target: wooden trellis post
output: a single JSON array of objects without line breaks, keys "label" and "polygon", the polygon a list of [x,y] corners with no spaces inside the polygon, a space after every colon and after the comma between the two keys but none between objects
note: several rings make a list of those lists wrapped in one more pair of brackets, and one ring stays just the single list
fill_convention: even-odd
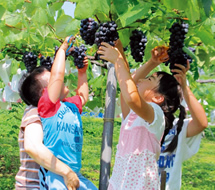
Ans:
[{"label": "wooden trellis post", "polygon": [[116,91],[117,87],[115,71],[114,65],[108,61],[107,66],[108,71],[107,82],[106,94],[105,103],[104,124],[103,130],[102,141],[101,153],[100,164],[100,171],[99,186],[99,190],[106,190],[108,186],[110,175],[111,155],[112,151],[113,131],[114,121],[115,107]]}]

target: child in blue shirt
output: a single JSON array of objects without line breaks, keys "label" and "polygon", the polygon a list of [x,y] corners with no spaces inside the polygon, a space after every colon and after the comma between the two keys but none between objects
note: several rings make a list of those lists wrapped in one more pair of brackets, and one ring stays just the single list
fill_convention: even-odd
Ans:
[{"label": "child in blue shirt", "polygon": [[[68,88],[64,86],[65,60],[66,52],[68,48],[68,43],[75,39],[67,37],[57,52],[54,62],[51,69],[51,72],[43,67],[36,68],[33,72],[28,75],[22,84],[20,92],[21,97],[28,104],[38,107],[38,112],[40,116],[43,127],[43,143],[57,158],[69,166],[74,171],[74,175],[72,181],[71,189],[75,189],[78,188],[79,190],[92,189],[92,190],[97,189],[92,183],[80,174],[81,164],[81,158],[83,139],[82,123],[81,118],[82,107],[86,102],[88,98],[88,87],[86,69],[87,71],[87,59],[84,60],[84,67],[78,70],[78,83],[76,92],[76,96],[66,98],[69,92]],[[67,189],[63,177],[59,175],[47,170],[41,166],[39,174],[40,180],[40,189]],[[68,51],[72,51],[75,48],[73,47]]]}]

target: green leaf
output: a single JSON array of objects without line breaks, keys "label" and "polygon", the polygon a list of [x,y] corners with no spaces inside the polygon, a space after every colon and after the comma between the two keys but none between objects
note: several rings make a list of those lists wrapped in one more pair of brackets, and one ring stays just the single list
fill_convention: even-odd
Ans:
[{"label": "green leaf", "polygon": [[198,1],[196,0],[173,0],[162,0],[163,3],[167,8],[172,9],[176,9],[183,13],[184,11],[186,15],[191,22],[192,23],[193,23],[197,22],[195,21],[200,19],[200,15]]},{"label": "green leaf", "polygon": [[185,10],[185,14],[186,14],[188,18],[191,22],[193,24],[198,20],[200,19],[200,15],[198,1],[194,0],[191,0],[187,1],[187,6]]},{"label": "green leaf", "polygon": [[214,35],[211,33],[212,32],[208,30],[206,26],[202,27],[204,26],[200,27],[197,31],[196,29],[196,36],[198,36],[202,41],[205,45],[212,45],[212,47],[215,43]]},{"label": "green leaf", "polygon": [[4,7],[0,5],[0,20],[1,18],[5,12],[5,8]]},{"label": "green leaf", "polygon": [[119,18],[121,21],[123,27],[127,26],[132,23],[139,19],[140,19],[145,16],[148,15],[148,14],[151,9],[151,5],[150,3],[142,2],[137,5],[131,8],[129,8],[129,10],[123,14],[119,16]]},{"label": "green leaf", "polygon": [[[147,42],[145,50],[144,49],[145,55],[145,60],[149,60],[151,57],[151,50],[157,46],[159,45],[159,41],[155,39],[151,38],[151,39],[147,41],[149,42]],[[148,35],[147,38],[148,39],[149,39]]]},{"label": "green leaf", "polygon": [[10,31],[8,36],[6,37],[5,38],[6,43],[10,43],[8,44],[15,43],[17,41],[22,41],[24,37],[23,36],[25,35],[25,31],[22,31],[16,34],[11,31]]},{"label": "green leaf", "polygon": [[32,1],[34,6],[42,8],[45,8],[43,9],[47,8],[47,4],[48,0],[34,0]]},{"label": "green leaf", "polygon": [[21,23],[21,16],[18,14],[14,14],[7,12],[5,15],[5,23],[12,26],[16,26],[20,21]]},{"label": "green leaf", "polygon": [[110,5],[110,1],[108,0],[102,0],[104,1],[96,0],[81,0],[79,3],[78,1],[75,9],[75,13],[74,14],[76,19],[80,19],[88,18],[95,14],[99,12],[101,12],[107,15],[109,14]]},{"label": "green leaf", "polygon": [[43,26],[37,25],[37,30],[42,37],[45,38],[47,35],[48,37],[49,32],[50,34],[51,32],[48,26],[44,25]]},{"label": "green leaf", "polygon": [[208,16],[209,18],[209,14],[211,10],[212,0],[201,0],[201,1],[203,5],[204,10],[207,17]]},{"label": "green leaf", "polygon": [[59,19],[58,18],[55,24],[56,32],[56,36],[57,34],[60,38],[61,37],[65,38],[67,36],[72,35],[70,34],[75,35],[77,33],[78,33],[80,25],[80,21],[77,20],[72,18],[73,17],[66,15],[61,16]]},{"label": "green leaf", "polygon": [[9,11],[12,12],[16,10],[16,0],[15,2],[12,0],[7,0],[6,3],[7,1],[7,5],[6,6],[8,7],[4,7]]},{"label": "green leaf", "polygon": [[47,14],[45,10],[41,8],[39,8],[37,9],[36,10],[35,14],[32,18],[32,20],[35,22],[37,22],[43,25],[47,24],[48,20],[47,15],[45,14]]},{"label": "green leaf", "polygon": [[113,1],[113,5],[114,5],[116,10],[119,15],[123,14],[123,13],[127,12],[128,8],[128,1],[126,0],[116,0],[118,1]]},{"label": "green leaf", "polygon": [[42,40],[40,39],[34,34],[30,34],[30,36],[34,42],[40,42]]},{"label": "green leaf", "polygon": [[5,39],[3,34],[0,30],[0,49],[2,49],[5,45]]},{"label": "green leaf", "polygon": [[128,36],[130,36],[130,30],[128,29],[124,29],[122,30],[121,30],[117,33],[119,33],[119,37],[123,45],[123,47],[125,47],[129,44],[130,40],[129,40]]},{"label": "green leaf", "polygon": [[197,64],[201,67],[206,63],[210,63],[209,62],[208,50],[203,47],[199,48],[198,48],[196,53],[198,61],[197,60]]}]

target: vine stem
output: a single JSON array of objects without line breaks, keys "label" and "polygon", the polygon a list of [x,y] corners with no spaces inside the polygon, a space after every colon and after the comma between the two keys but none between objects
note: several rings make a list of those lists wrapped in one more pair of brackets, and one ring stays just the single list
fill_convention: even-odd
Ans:
[{"label": "vine stem", "polygon": [[112,22],[112,15],[110,11],[109,12],[109,17]]},{"label": "vine stem", "polygon": [[95,61],[95,57],[93,56],[86,55],[88,56],[86,57],[90,60],[92,64],[96,64],[96,65],[101,67],[107,69],[107,64],[106,63],[102,63],[104,64],[97,62],[99,61]]},{"label": "vine stem", "polygon": [[101,22],[97,16],[96,14],[95,16],[96,18],[100,25]]}]

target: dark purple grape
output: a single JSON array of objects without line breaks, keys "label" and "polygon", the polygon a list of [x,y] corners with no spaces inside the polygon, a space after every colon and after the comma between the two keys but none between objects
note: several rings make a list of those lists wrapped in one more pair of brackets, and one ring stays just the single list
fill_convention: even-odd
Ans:
[{"label": "dark purple grape", "polygon": [[50,56],[44,57],[46,56],[41,56],[40,59],[40,64],[41,66],[45,66],[48,70],[52,70],[51,69],[53,62]]},{"label": "dark purple grape", "polygon": [[113,21],[107,21],[109,22],[101,23],[98,30],[95,34],[95,44],[99,47],[101,44],[101,42],[105,42],[113,46],[114,46],[114,41],[115,41],[120,38],[119,37],[117,30],[117,26],[115,22]]},{"label": "dark purple grape", "polygon": [[133,58],[135,61],[136,62],[141,62],[143,61],[144,51],[146,46],[147,40],[147,39],[143,32],[140,30],[134,29],[136,30],[132,31],[132,35],[130,36],[130,40],[131,54]]},{"label": "dark purple grape", "polygon": [[31,72],[36,68],[37,64],[37,57],[34,53],[33,55],[33,52],[25,52],[22,59],[23,59],[23,61],[27,70],[27,72],[31,73],[29,72]]},{"label": "dark purple grape", "polygon": [[[170,62],[170,69],[177,69],[179,68],[175,67],[175,63],[180,64],[186,67],[187,65],[187,59],[189,59],[189,57],[182,49],[184,46],[184,41],[186,37],[185,33],[186,34],[187,34],[189,25],[185,23],[179,24],[181,23],[175,22],[169,30],[171,33],[169,41],[169,51],[168,49],[169,60],[166,62],[165,63],[167,66]],[[173,73],[171,74],[176,74],[174,73]]]},{"label": "dark purple grape", "polygon": [[76,48],[71,52],[71,54],[74,58],[74,62],[75,66],[79,67],[77,68],[79,69],[84,67],[84,62],[83,64],[84,58],[85,56],[86,58],[86,54],[87,48],[85,47],[86,46],[82,44],[78,49],[78,47],[74,47]]},{"label": "dark purple grape", "polygon": [[98,28],[98,24],[94,19],[90,18],[88,18],[81,20],[81,22],[80,26],[81,26],[80,30],[80,34],[82,38],[85,42],[86,44],[93,45],[95,40],[95,34]]}]

